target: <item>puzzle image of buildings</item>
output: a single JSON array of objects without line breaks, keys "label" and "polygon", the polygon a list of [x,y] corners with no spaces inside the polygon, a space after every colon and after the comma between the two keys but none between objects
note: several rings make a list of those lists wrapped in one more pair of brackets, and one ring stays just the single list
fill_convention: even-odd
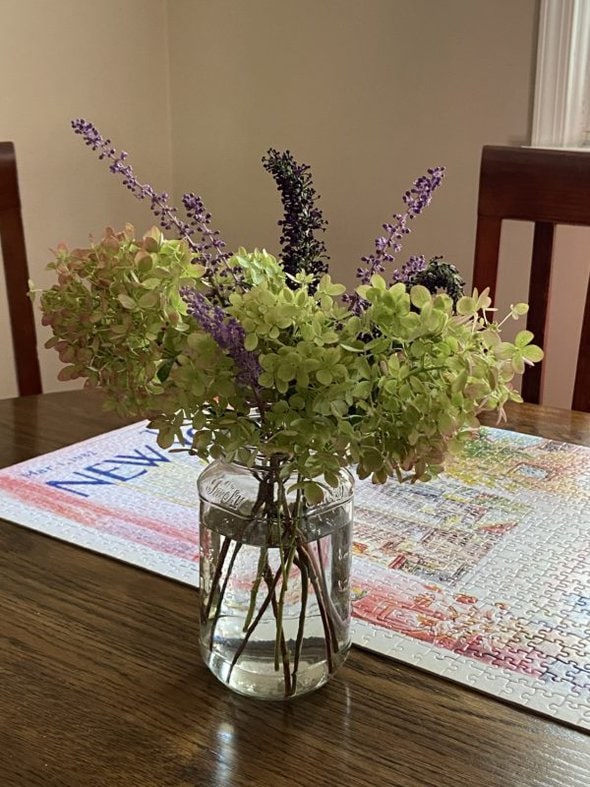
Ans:
[{"label": "puzzle image of buildings", "polygon": [[[590,727],[590,449],[498,430],[482,430],[479,439],[468,445],[464,454],[449,463],[444,476],[425,485],[374,487],[363,484],[358,491],[355,521],[354,615],[361,623],[356,632],[366,647],[385,650],[412,663],[475,685],[473,674],[497,675],[498,696],[520,697],[539,711],[547,698],[565,714],[573,706],[581,716],[580,726]],[[421,644],[412,654],[396,640],[382,637],[386,630]]]}]

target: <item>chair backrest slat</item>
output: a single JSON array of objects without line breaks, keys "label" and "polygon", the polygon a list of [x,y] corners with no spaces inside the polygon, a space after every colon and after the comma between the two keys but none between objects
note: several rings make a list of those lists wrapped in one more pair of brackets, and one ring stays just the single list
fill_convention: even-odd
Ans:
[{"label": "chair backrest slat", "polygon": [[[502,221],[510,219],[532,222],[535,226],[529,288],[529,312],[527,324],[539,343],[544,344],[546,339],[546,322],[549,300],[554,233],[555,225],[577,225],[590,226],[590,153],[569,151],[510,147],[486,146],[482,152],[480,175],[473,284],[480,290],[489,285],[492,297],[496,291]],[[590,412],[590,287],[589,283],[578,355],[572,408]],[[540,402],[542,366],[538,365],[525,371],[522,389],[523,399],[530,402]]]},{"label": "chair backrest slat", "polygon": [[574,388],[572,407],[575,410],[590,412],[590,312],[590,280],[589,280],[581,335],[580,350],[577,367]]},{"label": "chair backrest slat", "polygon": [[37,350],[37,343],[33,309],[27,294],[29,277],[21,210],[14,145],[10,142],[0,142],[0,239],[5,277],[7,297],[19,395],[38,394],[42,392],[42,385]]}]

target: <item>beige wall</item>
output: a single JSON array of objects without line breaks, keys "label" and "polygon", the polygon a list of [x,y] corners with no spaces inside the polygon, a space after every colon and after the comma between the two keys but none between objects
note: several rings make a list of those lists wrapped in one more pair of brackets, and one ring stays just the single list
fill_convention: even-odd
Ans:
[{"label": "beige wall", "polygon": [[[85,116],[123,147],[132,150],[136,170],[161,190],[169,189],[171,180],[170,121],[168,106],[168,45],[165,0],[0,0],[0,72],[3,76],[0,97],[0,140],[12,140],[16,145],[25,232],[32,279],[42,287],[50,281],[43,269],[50,258],[49,250],[62,240],[75,245],[86,243],[89,233],[99,234],[106,225],[120,226],[127,220],[148,227],[152,221],[147,207],[135,201],[69,128],[70,118]],[[6,371],[11,358],[4,288],[0,286],[0,336],[0,397],[17,393],[13,374]],[[54,351],[39,350],[45,390],[57,390],[65,387],[55,379],[60,364]],[[39,334],[41,343],[47,335],[43,329]]]},{"label": "beige wall", "polygon": [[[347,0],[185,0],[1,0],[0,69],[16,75],[0,95],[0,137],[17,143],[26,233],[33,277],[43,286],[47,249],[63,239],[76,244],[108,223],[119,224],[128,218],[143,228],[152,222],[147,208],[135,202],[67,127],[71,116],[87,116],[130,153],[138,173],[160,190],[200,192],[229,245],[263,246],[278,252],[279,200],[272,181],[259,162],[268,147],[290,148],[299,159],[311,164],[329,227],[327,237],[333,276],[352,285],[360,256],[370,250],[382,223],[401,207],[400,193],[431,164],[446,164],[449,173],[430,210],[418,219],[400,263],[408,253],[443,254],[471,276],[479,157],[482,144],[519,144],[528,142],[533,83],[538,0]],[[45,389],[55,391],[57,363],[52,353],[41,350]]]},{"label": "beige wall", "polygon": [[311,165],[323,209],[330,222],[327,238],[334,277],[352,284],[360,256],[370,250],[382,223],[401,207],[400,195],[429,165],[446,164],[449,175],[428,212],[416,222],[411,251],[445,255],[470,276],[474,243],[474,221],[480,150],[483,144],[519,144],[528,142],[534,72],[537,19],[537,0],[297,0],[217,0],[213,2],[174,0],[169,3],[171,47],[171,97],[175,184],[178,189],[200,192],[229,243],[278,249],[279,202],[272,180],[259,163],[267,147],[290,148],[297,157]]}]

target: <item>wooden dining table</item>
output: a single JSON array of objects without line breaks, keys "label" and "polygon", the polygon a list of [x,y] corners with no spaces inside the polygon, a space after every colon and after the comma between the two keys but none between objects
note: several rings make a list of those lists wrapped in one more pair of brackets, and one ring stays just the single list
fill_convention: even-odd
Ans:
[{"label": "wooden dining table", "polygon": [[[0,519],[0,787],[182,787],[190,785],[276,787],[431,785],[438,787],[496,785],[504,787],[590,785],[590,735],[399,662],[354,647],[346,663],[329,684],[318,691],[289,702],[261,702],[236,695],[218,683],[199,659],[196,589],[10,523]],[[96,393],[72,391],[0,401],[0,467],[8,466],[121,426],[122,420],[103,411]],[[531,405],[509,407],[509,428],[590,446],[590,415]]]}]

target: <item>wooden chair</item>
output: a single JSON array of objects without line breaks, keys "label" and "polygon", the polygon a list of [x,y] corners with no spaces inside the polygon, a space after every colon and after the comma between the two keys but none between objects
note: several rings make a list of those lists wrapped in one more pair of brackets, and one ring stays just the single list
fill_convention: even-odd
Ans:
[{"label": "wooden chair", "polygon": [[17,176],[16,160],[13,142],[0,142],[0,237],[5,276],[8,305],[19,395],[38,394],[42,392],[42,387],[38,357],[35,325],[32,305],[27,295],[29,278]]},{"label": "wooden chair", "polygon": [[[554,231],[556,225],[590,225],[590,153],[513,147],[485,146],[483,150],[481,162],[473,284],[480,290],[489,285],[493,298],[497,279],[501,224],[506,219],[534,222],[534,235],[528,300],[530,308],[526,325],[535,335],[535,341],[542,346],[545,342]],[[579,347],[572,405],[572,409],[590,412],[590,285],[589,281]],[[541,365],[526,369],[522,386],[522,395],[526,402],[540,403]]]}]

